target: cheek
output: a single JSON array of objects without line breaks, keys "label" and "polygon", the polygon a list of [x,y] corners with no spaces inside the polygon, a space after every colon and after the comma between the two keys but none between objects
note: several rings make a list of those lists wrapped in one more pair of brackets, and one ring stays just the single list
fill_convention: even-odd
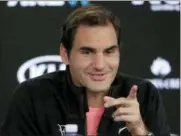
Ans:
[{"label": "cheek", "polygon": [[118,68],[119,66],[120,59],[119,58],[115,56],[116,57],[112,57],[107,59],[107,63],[108,63],[110,67],[114,68]]},{"label": "cheek", "polygon": [[70,62],[70,64],[73,68],[74,66],[74,69],[84,70],[86,68],[91,64],[91,60],[85,57],[79,56],[81,55],[75,55],[77,56],[72,56]]}]

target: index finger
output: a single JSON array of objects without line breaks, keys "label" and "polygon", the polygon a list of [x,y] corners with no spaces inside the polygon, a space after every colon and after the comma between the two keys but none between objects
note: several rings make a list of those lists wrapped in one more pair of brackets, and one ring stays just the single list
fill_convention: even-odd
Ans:
[{"label": "index finger", "polygon": [[128,104],[128,100],[127,102],[126,98],[122,97],[116,99],[111,97],[107,97],[107,96],[104,98],[105,102],[104,107],[108,108],[109,107],[114,107],[112,106],[120,107],[122,105]]},{"label": "index finger", "polygon": [[137,85],[133,85],[131,89],[127,98],[130,99],[136,99],[137,98],[137,94],[138,86]]}]

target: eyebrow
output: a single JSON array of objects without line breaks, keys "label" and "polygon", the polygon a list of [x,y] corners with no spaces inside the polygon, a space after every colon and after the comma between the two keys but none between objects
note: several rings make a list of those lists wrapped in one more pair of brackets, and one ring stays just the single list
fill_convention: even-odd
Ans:
[{"label": "eyebrow", "polygon": [[118,45],[112,45],[112,46],[105,49],[106,50],[110,50],[118,48]]},{"label": "eyebrow", "polygon": [[[84,50],[92,52],[96,52],[96,49],[91,47],[85,46],[82,47],[78,50]],[[118,45],[113,45],[109,47],[103,50],[105,51],[114,49],[118,47]]]}]

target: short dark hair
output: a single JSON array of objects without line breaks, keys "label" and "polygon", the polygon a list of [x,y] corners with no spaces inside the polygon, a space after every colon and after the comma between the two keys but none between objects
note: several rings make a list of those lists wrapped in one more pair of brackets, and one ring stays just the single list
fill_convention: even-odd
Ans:
[{"label": "short dark hair", "polygon": [[91,4],[89,4],[89,5],[77,8],[71,13],[69,15],[65,21],[63,25],[62,30],[61,42],[69,53],[72,48],[73,41],[76,33],[76,30],[81,24],[91,26],[106,25],[110,22],[114,27],[117,35],[118,43],[119,45],[120,43],[120,20],[110,11],[104,7],[99,5]]}]

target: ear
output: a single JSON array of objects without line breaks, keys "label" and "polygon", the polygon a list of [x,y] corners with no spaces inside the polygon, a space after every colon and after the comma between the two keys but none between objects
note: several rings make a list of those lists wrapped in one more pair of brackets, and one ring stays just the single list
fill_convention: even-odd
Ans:
[{"label": "ear", "polygon": [[60,46],[60,55],[62,60],[64,64],[68,65],[69,63],[68,54],[66,49],[62,43]]}]

